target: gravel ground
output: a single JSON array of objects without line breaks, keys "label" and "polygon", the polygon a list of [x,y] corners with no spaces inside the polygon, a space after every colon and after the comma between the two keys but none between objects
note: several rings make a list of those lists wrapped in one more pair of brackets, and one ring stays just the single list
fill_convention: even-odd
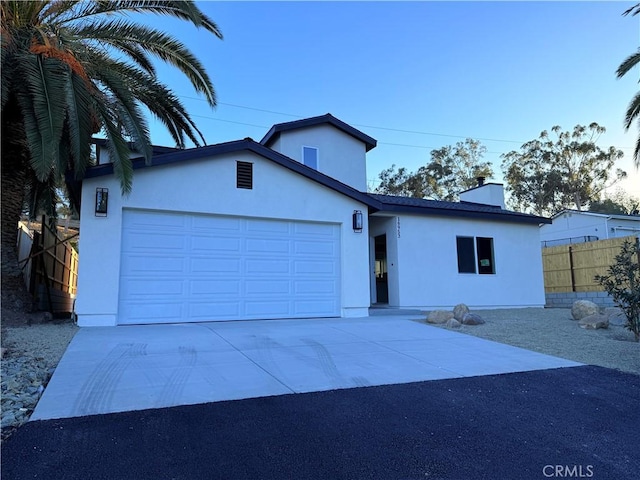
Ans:
[{"label": "gravel ground", "polygon": [[[456,331],[583,363],[616,369],[640,375],[640,344],[633,341],[633,334],[623,327],[611,325],[608,329],[586,330],[579,327],[577,322],[573,320],[569,309],[530,309],[476,310],[486,320],[486,324],[474,326],[463,325]],[[39,314],[17,316],[2,310],[2,347],[6,348],[1,363],[1,414],[2,439],[6,438],[19,426],[27,421],[68,344],[78,330],[71,320],[51,320]],[[444,325],[433,325],[445,329]]]},{"label": "gravel ground", "polygon": [[70,320],[52,320],[41,314],[18,314],[2,310],[2,331],[1,341],[3,352],[0,365],[1,375],[0,387],[1,395],[0,403],[1,413],[0,427],[2,441],[6,438],[19,426],[28,420],[53,372],[72,338],[79,328]]},{"label": "gravel ground", "polygon": [[[640,343],[634,341],[634,335],[623,326],[610,325],[608,329],[587,330],[579,327],[578,322],[572,319],[570,309],[552,308],[548,309],[535,308],[511,309],[475,310],[487,323],[480,325],[463,325],[455,331],[583,363],[616,369],[640,375]],[[443,325],[433,325],[442,328],[447,328]]]}]

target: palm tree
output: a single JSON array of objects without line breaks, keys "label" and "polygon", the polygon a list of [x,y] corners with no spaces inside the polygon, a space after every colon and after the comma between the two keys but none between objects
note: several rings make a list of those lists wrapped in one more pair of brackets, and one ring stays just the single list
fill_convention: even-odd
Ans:
[{"label": "palm tree", "polygon": [[[627,109],[625,116],[625,127],[627,131],[636,118],[640,121],[640,92],[638,92],[631,101]],[[616,72],[617,78],[621,78],[634,67],[640,64],[640,47],[638,51],[628,57],[621,63]],[[634,161],[636,168],[640,168],[640,136],[639,134],[634,152]],[[624,12],[624,16],[631,14],[633,16],[640,14],[640,2]]]},{"label": "palm tree", "polygon": [[44,206],[48,213],[55,215],[56,187],[80,181],[91,162],[91,136],[100,131],[107,137],[110,157],[124,194],[132,188],[132,167],[129,157],[129,140],[149,162],[152,154],[148,127],[143,110],[144,106],[165,125],[178,147],[184,147],[187,138],[197,146],[205,143],[204,138],[176,95],[158,79],[152,60],[158,59],[179,69],[189,80],[196,91],[202,93],[212,108],[216,105],[214,87],[202,64],[181,42],[166,33],[138,22],[126,15],[147,13],[178,18],[222,38],[219,28],[192,1],[138,0],[86,0],[4,1],[0,5],[1,27],[1,105],[2,111],[1,204],[2,291],[16,283],[19,273],[15,248],[16,228],[28,189],[30,204]]}]

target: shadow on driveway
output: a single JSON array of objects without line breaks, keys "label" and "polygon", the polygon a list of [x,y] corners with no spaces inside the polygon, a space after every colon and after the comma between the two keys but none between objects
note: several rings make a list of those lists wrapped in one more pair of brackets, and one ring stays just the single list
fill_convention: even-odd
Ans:
[{"label": "shadow on driveway", "polygon": [[34,478],[59,479],[477,479],[533,479],[558,478],[558,467],[565,476],[600,479],[633,479],[640,470],[638,427],[640,423],[640,377],[594,366],[539,371],[278,396],[74,418],[30,422],[14,434],[2,448],[2,480]]}]

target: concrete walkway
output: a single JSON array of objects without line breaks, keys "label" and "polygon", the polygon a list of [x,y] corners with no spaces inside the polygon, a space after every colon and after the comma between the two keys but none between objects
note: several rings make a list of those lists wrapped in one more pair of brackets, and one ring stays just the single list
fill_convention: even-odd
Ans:
[{"label": "concrete walkway", "polygon": [[59,364],[32,416],[31,421],[175,406],[276,395],[505,373],[576,366],[578,363],[418,323],[405,316],[375,316],[366,318],[251,321],[240,322],[83,328],[77,333]]}]

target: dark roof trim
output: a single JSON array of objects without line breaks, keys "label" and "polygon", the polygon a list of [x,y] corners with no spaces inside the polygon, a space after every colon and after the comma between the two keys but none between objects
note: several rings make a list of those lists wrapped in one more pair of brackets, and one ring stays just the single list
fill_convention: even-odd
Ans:
[{"label": "dark roof trim", "polygon": [[361,141],[366,144],[366,151],[373,149],[377,144],[376,140],[351,126],[333,116],[329,112],[325,115],[288,122],[277,124],[273,126],[259,143],[268,147],[277,139],[281,132],[314,126],[327,123]]},{"label": "dark roof trim", "polygon": [[[169,147],[156,145],[152,145],[152,149],[153,155],[159,155],[173,152],[182,150],[180,148],[174,147]],[[92,138],[90,142],[98,146],[106,148],[108,141],[102,138]],[[134,152],[136,147],[134,142],[128,142],[128,146],[131,151]]]},{"label": "dark roof trim", "polygon": [[[177,151],[160,155],[154,156],[150,165],[146,165],[143,158],[132,160],[133,169],[135,170],[196,160],[203,159],[222,154],[249,151],[268,159],[288,169],[362,203],[376,210],[381,206],[379,202],[368,195],[355,189],[286,156],[272,150],[248,138],[247,139]],[[91,178],[113,174],[113,165],[111,163],[92,167],[86,171],[85,178]]]},{"label": "dark roof trim", "polygon": [[469,202],[449,202],[382,195],[370,194],[375,199],[379,201],[381,205],[378,211],[394,213],[407,213],[421,215],[427,215],[479,219],[515,223],[522,223],[536,225],[551,223],[551,219],[502,209],[494,206]]}]

